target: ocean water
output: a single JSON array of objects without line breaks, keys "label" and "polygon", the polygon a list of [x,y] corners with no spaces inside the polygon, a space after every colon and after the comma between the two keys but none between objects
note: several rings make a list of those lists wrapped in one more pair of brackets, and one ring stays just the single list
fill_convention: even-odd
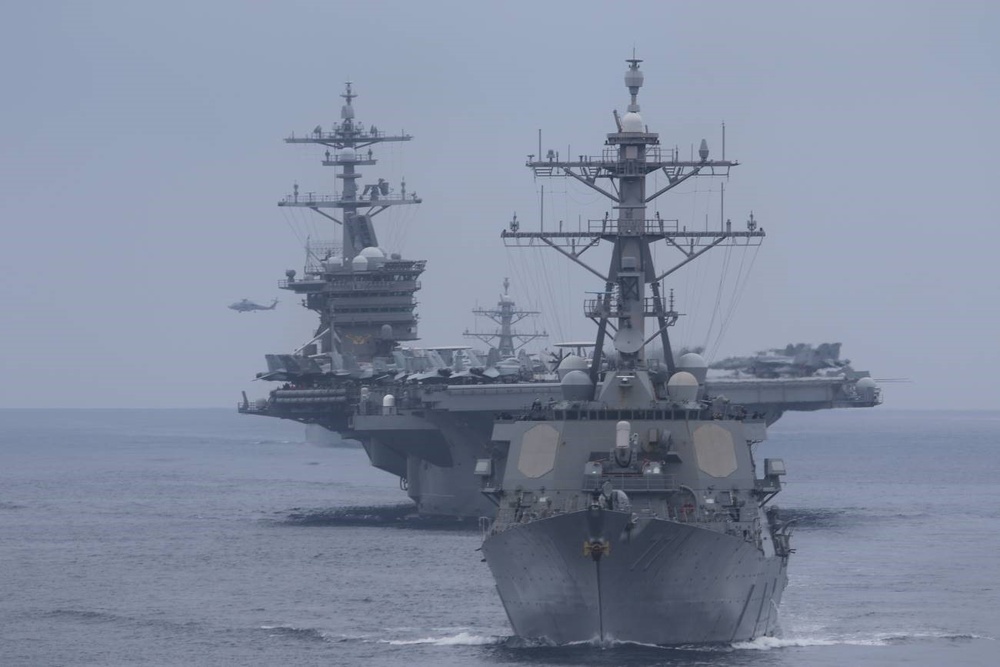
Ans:
[{"label": "ocean water", "polygon": [[359,513],[384,518],[404,513],[396,480],[370,467],[362,451],[308,445],[302,426],[220,410],[0,410],[0,665],[894,665],[999,665],[1000,653],[1000,412],[903,412],[881,409],[786,415],[757,455],[784,458],[789,471],[777,503],[798,521],[787,589],[780,611],[782,637],[729,646],[664,648],[631,645],[535,647],[513,639],[486,565],[480,561],[478,532],[449,525],[402,527],[392,521],[342,521],[344,507],[372,508]]}]

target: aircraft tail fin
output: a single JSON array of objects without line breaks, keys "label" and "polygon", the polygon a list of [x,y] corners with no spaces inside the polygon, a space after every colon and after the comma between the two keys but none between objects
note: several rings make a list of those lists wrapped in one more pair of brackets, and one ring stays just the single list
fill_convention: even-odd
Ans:
[{"label": "aircraft tail fin", "polygon": [[273,299],[272,303],[269,307],[265,308],[269,310],[274,310],[279,301],[276,297],[275,299]]}]

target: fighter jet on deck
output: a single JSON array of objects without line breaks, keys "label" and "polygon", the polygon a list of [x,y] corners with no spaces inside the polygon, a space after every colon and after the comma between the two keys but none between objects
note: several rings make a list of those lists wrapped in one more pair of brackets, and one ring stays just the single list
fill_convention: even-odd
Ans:
[{"label": "fighter jet on deck", "polygon": [[245,298],[240,301],[233,303],[227,307],[238,312],[249,312],[261,310],[274,310],[279,300],[275,298],[269,306],[265,306],[255,303]]}]

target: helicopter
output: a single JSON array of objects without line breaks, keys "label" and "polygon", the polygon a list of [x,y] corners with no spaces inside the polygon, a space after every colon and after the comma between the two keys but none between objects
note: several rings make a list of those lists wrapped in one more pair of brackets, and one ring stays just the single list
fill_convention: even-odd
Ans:
[{"label": "helicopter", "polygon": [[263,306],[245,298],[240,301],[233,303],[227,307],[238,312],[249,312],[261,310],[274,310],[279,300],[275,298],[269,306]]}]

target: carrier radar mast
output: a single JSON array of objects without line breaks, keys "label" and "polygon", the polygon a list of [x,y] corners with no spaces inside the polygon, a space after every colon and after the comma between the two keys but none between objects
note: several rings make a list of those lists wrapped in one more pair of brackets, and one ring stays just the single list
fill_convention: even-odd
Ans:
[{"label": "carrier radar mast", "polygon": [[[370,147],[381,143],[410,141],[413,137],[404,132],[394,135],[383,132],[374,125],[367,127],[356,121],[352,101],[357,95],[352,92],[352,82],[347,81],[345,93],[340,95],[346,100],[341,110],[341,123],[325,133],[319,125],[305,137],[289,136],[284,142],[292,144],[316,144],[328,147],[322,165],[341,169],[335,177],[343,181],[340,195],[318,195],[311,192],[300,195],[297,183],[292,193],[279,202],[278,206],[293,206],[309,208],[342,226],[342,255],[348,263],[366,247],[378,247],[378,240],[372,222],[374,216],[392,206],[422,203],[415,193],[407,193],[405,179],[401,184],[399,192],[394,192],[386,181],[380,178],[377,182],[363,185],[360,195],[358,181],[362,175],[356,171],[356,167],[377,164]],[[343,221],[320,209],[343,209]]]}]

